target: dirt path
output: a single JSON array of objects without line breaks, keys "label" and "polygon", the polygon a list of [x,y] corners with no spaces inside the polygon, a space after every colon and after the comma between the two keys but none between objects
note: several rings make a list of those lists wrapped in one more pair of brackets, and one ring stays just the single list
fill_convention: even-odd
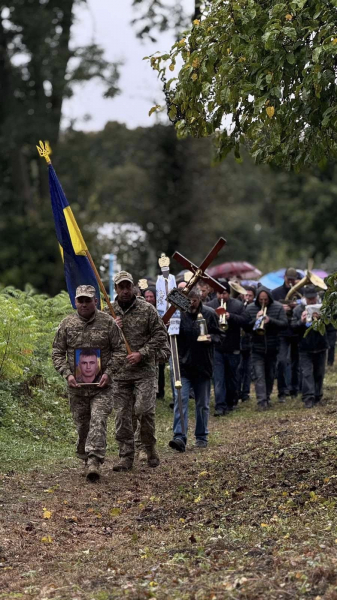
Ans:
[{"label": "dirt path", "polygon": [[132,473],[118,474],[112,472],[112,458],[107,460],[100,484],[88,484],[75,467],[58,467],[55,473],[46,473],[37,469],[24,475],[9,473],[1,476],[0,503],[0,599],[109,600],[120,598],[143,599],[150,598],[210,600],[223,599],[270,599],[309,598],[337,600],[337,527],[336,508],[337,486],[337,405],[331,397],[327,406],[305,411],[298,401],[274,411],[258,415],[246,406],[229,419],[211,419],[212,445],[205,451],[190,451],[180,455],[163,450],[161,466],[153,471],[137,463]]}]

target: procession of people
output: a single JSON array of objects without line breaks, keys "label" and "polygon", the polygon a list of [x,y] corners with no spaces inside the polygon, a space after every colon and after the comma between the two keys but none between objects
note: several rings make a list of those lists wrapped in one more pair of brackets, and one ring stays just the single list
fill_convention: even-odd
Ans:
[{"label": "procession of people", "polygon": [[76,312],[62,320],[55,337],[52,356],[55,369],[67,380],[70,406],[78,434],[77,455],[84,463],[88,481],[97,481],[105,458],[107,421],[111,411],[115,416],[115,434],[119,449],[119,460],[112,469],[117,472],[131,470],[137,455],[151,467],[156,467],[161,463],[156,447],[155,418],[156,400],[165,398],[165,383],[172,388],[173,434],[168,446],[174,451],[183,453],[193,434],[189,432],[188,411],[190,397],[195,404],[194,448],[205,449],[208,443],[211,395],[214,388],[214,417],[224,418],[251,398],[251,388],[254,383],[257,410],[266,412],[271,406],[271,396],[276,382],[278,395],[277,401],[282,403],[301,394],[304,407],[309,409],[319,404],[323,397],[323,384],[326,364],[333,364],[336,330],[322,334],[308,329],[320,313],[320,292],[324,285],[318,278],[301,280],[293,267],[286,269],[283,286],[271,290],[261,285],[242,287],[239,283],[224,279],[213,280],[200,270],[185,271],[179,282],[169,271],[169,259],[163,254],[159,262],[161,269],[156,286],[140,279],[137,287],[132,275],[124,270],[114,276],[115,297],[111,299],[113,312],[98,309],[97,292],[93,286],[83,284],[76,289]]}]

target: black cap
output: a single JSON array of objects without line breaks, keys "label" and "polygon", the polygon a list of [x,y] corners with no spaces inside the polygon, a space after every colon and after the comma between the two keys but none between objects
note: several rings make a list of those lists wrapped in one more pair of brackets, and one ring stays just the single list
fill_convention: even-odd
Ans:
[{"label": "black cap", "polygon": [[304,289],[304,296],[307,298],[315,298],[317,295],[317,291],[315,286],[313,285],[306,285]]},{"label": "black cap", "polygon": [[[217,280],[219,284],[223,286],[228,293],[230,293],[230,286],[227,280],[223,278],[218,278]],[[217,292],[220,293],[222,292]]]}]

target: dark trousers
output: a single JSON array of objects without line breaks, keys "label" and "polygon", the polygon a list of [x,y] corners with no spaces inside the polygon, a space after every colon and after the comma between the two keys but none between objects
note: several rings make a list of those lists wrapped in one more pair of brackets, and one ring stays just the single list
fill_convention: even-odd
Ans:
[{"label": "dark trousers", "polygon": [[325,371],[326,356],[327,352],[324,350],[320,352],[300,352],[300,365],[302,373],[302,398],[304,402],[319,402],[323,395],[323,383]]},{"label": "dark trousers", "polygon": [[252,359],[253,375],[257,399],[257,403],[262,405],[269,404],[274,382],[276,368],[277,354],[276,353],[261,354],[253,352]]},{"label": "dark trousers", "polygon": [[214,377],[215,399],[215,409],[217,412],[224,413],[233,408],[238,402],[238,371],[240,359],[240,354],[224,353],[215,350],[214,355]]},{"label": "dark trousers", "polygon": [[[289,392],[291,396],[297,394],[299,387],[299,362],[298,339],[297,337],[284,337],[280,336],[279,340],[280,344],[277,359],[277,371],[278,393],[279,397],[285,395]],[[288,369],[288,363],[290,368]]]},{"label": "dark trousers", "polygon": [[238,380],[239,397],[242,399],[246,399],[250,396],[251,373],[251,349],[246,350],[241,350],[240,362],[238,372]]},{"label": "dark trousers", "polygon": [[334,364],[335,354],[335,347],[337,334],[336,330],[329,331],[328,329],[327,333],[328,343],[329,348],[328,349],[328,354],[327,363],[330,367]]},{"label": "dark trousers", "polygon": [[158,368],[159,366],[158,383],[158,388],[157,397],[160,398],[164,398],[165,394],[165,364],[163,364],[159,363]]}]

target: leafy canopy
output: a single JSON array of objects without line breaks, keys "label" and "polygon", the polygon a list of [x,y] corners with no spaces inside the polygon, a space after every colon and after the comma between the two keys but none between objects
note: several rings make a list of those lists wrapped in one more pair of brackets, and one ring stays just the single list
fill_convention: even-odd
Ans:
[{"label": "leafy canopy", "polygon": [[295,0],[288,2],[273,0],[215,0],[206,4],[202,19],[194,19],[191,31],[173,45],[168,54],[151,56],[151,66],[166,79],[167,68],[172,71],[183,62],[176,78],[166,81],[165,88],[170,118],[175,123],[179,136],[208,136],[214,134],[217,158],[221,160],[233,149],[239,162],[241,145],[246,145],[257,163],[266,163],[297,170],[312,165],[324,166],[326,161],[337,158],[337,113],[336,90],[337,38],[337,0]]}]

